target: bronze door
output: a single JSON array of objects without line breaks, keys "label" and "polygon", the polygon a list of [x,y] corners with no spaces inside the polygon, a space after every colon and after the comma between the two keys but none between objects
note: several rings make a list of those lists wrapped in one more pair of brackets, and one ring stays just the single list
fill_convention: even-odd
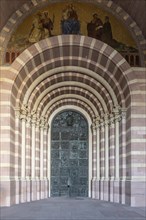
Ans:
[{"label": "bronze door", "polygon": [[59,113],[54,119],[52,124],[51,133],[51,196],[68,196],[77,197],[75,196],[88,197],[88,127],[86,119],[79,113],[75,111],[70,110]]}]

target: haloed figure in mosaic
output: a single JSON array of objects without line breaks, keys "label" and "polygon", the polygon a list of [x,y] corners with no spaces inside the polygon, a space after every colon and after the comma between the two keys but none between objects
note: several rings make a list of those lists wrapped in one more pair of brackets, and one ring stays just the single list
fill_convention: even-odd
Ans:
[{"label": "haloed figure in mosaic", "polygon": [[80,34],[80,22],[79,22],[77,13],[73,5],[72,4],[67,6],[66,7],[63,11],[61,23],[61,26],[62,34]]}]

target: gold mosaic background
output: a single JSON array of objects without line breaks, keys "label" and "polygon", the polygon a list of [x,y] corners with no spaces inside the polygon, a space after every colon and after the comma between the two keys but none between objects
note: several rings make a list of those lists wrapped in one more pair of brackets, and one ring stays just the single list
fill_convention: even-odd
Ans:
[{"label": "gold mosaic background", "polygon": [[[128,46],[136,48],[136,44],[128,31],[119,20],[118,20],[111,14],[107,12],[93,4],[74,2],[73,1],[73,5],[78,15],[78,18],[80,22],[81,27],[80,31],[81,35],[83,35],[87,36],[87,23],[89,23],[92,19],[92,14],[97,13],[100,19],[104,22],[105,16],[109,16],[111,25],[112,27],[113,38],[122,43]],[[33,14],[27,18],[26,18],[24,22],[20,25],[12,36],[8,46],[9,49],[14,49],[14,48],[21,51],[31,45],[27,45],[27,44],[24,39],[27,39],[29,35],[32,26],[33,20],[36,15],[39,12],[37,11]],[[61,23],[62,13],[64,9],[68,4],[65,2],[63,3],[53,3],[46,7],[38,11],[42,12],[47,11],[48,11],[49,15],[49,17],[52,19],[55,14],[54,27],[52,31],[52,35],[58,35],[62,34],[61,31]]]}]

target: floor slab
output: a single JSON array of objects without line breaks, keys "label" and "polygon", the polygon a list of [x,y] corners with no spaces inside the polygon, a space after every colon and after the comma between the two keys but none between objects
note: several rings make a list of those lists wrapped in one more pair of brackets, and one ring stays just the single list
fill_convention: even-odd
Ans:
[{"label": "floor slab", "polygon": [[124,205],[117,204],[90,199],[84,198],[86,199],[80,198],[51,198],[47,199],[33,202],[16,205],[9,207],[5,207],[1,208],[0,213],[0,219],[3,220],[146,220],[146,210],[143,208],[134,208]]}]

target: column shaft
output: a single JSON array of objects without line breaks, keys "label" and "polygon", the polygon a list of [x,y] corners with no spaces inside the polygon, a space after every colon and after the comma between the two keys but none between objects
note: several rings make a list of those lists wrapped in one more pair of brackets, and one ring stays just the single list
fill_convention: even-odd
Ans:
[{"label": "column shaft", "polygon": [[21,178],[25,178],[25,174],[26,162],[26,123],[25,119],[22,119],[22,144],[21,159]]},{"label": "column shaft", "polygon": [[115,178],[118,179],[119,179],[119,122],[120,121],[116,120],[115,125],[115,146],[116,144],[115,149]]},{"label": "column shaft", "polygon": [[93,179],[97,177],[97,140],[96,127],[93,127],[92,142],[92,160],[93,164],[92,165],[92,177]]},{"label": "column shaft", "polygon": [[35,178],[35,125],[33,122],[32,127],[32,151],[31,155],[32,159],[31,164],[31,177],[34,178]]},{"label": "column shaft", "polygon": [[43,148],[44,136],[44,132],[43,128],[41,128],[41,132],[40,137],[41,135],[40,140],[40,178],[43,178],[43,158],[44,160],[43,155]]},{"label": "column shaft", "polygon": [[100,130],[100,173],[102,180],[104,179],[105,175],[105,131],[104,126],[101,125]]},{"label": "column shaft", "polygon": [[109,138],[108,129],[108,125],[106,122],[105,127],[105,178],[108,179],[109,177]]},{"label": "column shaft", "polygon": [[97,125],[97,178],[99,181],[100,177],[100,139],[99,141],[100,137],[99,132],[99,128]]}]

